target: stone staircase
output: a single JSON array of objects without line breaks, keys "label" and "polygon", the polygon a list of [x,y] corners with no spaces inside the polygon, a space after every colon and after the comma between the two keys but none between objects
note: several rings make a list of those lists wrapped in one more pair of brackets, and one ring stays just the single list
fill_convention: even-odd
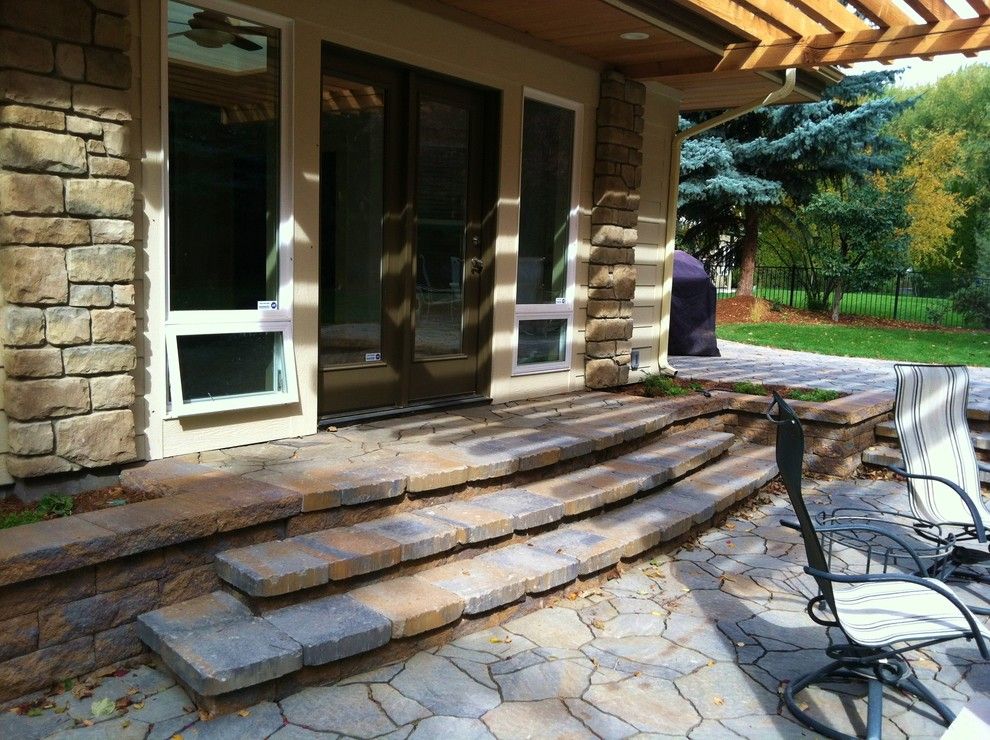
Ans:
[{"label": "stone staircase", "polygon": [[282,695],[305,684],[344,676],[459,632],[480,629],[543,603],[543,596],[603,577],[622,559],[631,559],[708,521],[776,476],[772,448],[739,442],[731,433],[695,429],[654,435],[617,432],[614,446],[595,456],[585,449],[565,450],[557,457],[578,462],[570,467],[543,463],[536,457],[511,464],[530,473],[501,478],[501,485],[458,489],[457,495],[434,495],[449,490],[449,480],[423,478],[414,495],[404,495],[403,507],[385,507],[372,497],[343,506],[346,495],[337,497],[325,520],[335,525],[220,553],[214,563],[225,588],[139,616],[138,634],[209,711],[227,711],[260,697]]},{"label": "stone staircase", "polygon": [[[874,430],[879,443],[863,451],[862,460],[864,464],[883,467],[902,464],[896,426],[892,420],[878,424]],[[990,462],[990,431],[980,429],[977,422],[971,418],[971,437],[977,457],[980,461]],[[981,470],[979,474],[980,480],[985,486],[990,484],[990,472]]]}]

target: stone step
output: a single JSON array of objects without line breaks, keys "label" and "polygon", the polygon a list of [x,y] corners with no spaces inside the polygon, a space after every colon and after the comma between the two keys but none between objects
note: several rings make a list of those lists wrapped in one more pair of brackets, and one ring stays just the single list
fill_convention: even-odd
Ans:
[{"label": "stone step", "polygon": [[685,432],[674,434],[618,458],[518,488],[504,489],[465,500],[434,505],[357,524],[223,552],[215,560],[220,578],[251,597],[272,597],[389,568],[400,562],[418,561],[446,553],[465,545],[475,546],[543,526],[621,501],[688,473],[724,453],[733,444],[734,436],[723,432]]},{"label": "stone step", "polygon": [[[893,465],[900,466],[904,463],[899,449],[883,445],[875,445],[865,450],[862,454],[862,463],[870,465],[886,467]],[[980,483],[990,485],[990,472],[981,468],[978,472]]]},{"label": "stone step", "polygon": [[622,558],[634,558],[658,544],[675,538],[746,496],[776,475],[773,448],[742,444],[736,446],[710,465],[629,503],[584,520],[568,522],[521,542],[417,572],[357,587],[348,592],[272,610],[257,617],[246,604],[228,593],[218,592],[139,616],[139,634],[189,688],[202,697],[214,697],[293,673],[305,666],[320,666],[379,648],[393,639],[407,638],[456,623],[464,615],[495,614],[497,609],[519,603],[527,594],[540,595],[570,583],[581,576],[611,567]]},{"label": "stone step", "polygon": [[[896,427],[894,421],[887,421],[877,425],[875,429],[876,436],[880,439],[897,441],[898,437]],[[982,431],[971,431],[970,435],[975,449],[981,451],[990,451],[990,432]]]},{"label": "stone step", "polygon": [[310,512],[398,500],[403,497],[497,479],[602,452],[656,434],[675,423],[723,410],[723,401],[690,395],[659,404],[649,399],[593,392],[549,397],[540,400],[370,422],[295,440],[285,440],[151,462],[121,472],[121,486],[130,491],[172,495],[208,496],[218,485],[276,486],[299,501],[297,511]]}]

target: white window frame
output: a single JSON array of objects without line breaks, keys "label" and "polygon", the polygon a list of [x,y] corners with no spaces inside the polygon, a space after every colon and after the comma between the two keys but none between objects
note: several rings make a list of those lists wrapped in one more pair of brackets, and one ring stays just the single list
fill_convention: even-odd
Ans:
[{"label": "white window frame", "polygon": [[[583,117],[584,107],[582,103],[524,86],[520,120],[520,153],[522,152],[525,133],[525,101],[532,100],[548,104],[574,112],[571,194],[571,204],[568,221],[569,237],[566,249],[566,287],[563,301],[555,304],[515,304],[513,369],[512,376],[518,376],[570,370],[573,352],[574,314],[576,287],[576,262],[579,227],[580,197],[580,167],[583,136]],[[565,356],[561,361],[540,363],[519,363],[519,322],[533,319],[566,319]],[[518,190],[521,196],[523,163],[520,162]],[[518,215],[521,221],[523,206],[520,199]],[[516,259],[517,281],[518,275],[519,256],[517,251]],[[517,235],[521,231],[517,222]]]},{"label": "white window frame", "polygon": [[[292,339],[293,257],[293,236],[294,224],[292,186],[293,163],[291,134],[292,126],[291,108],[292,98],[293,24],[292,19],[227,0],[189,0],[187,4],[224,13],[239,18],[279,29],[279,220],[277,241],[279,280],[276,309],[238,310],[191,310],[175,311],[171,309],[170,250],[168,89],[168,0],[161,0],[161,119],[163,166],[163,199],[165,259],[165,333],[170,402],[165,416],[169,418],[296,403],[299,399]],[[287,391],[235,396],[189,403],[183,401],[177,351],[178,335],[278,332],[282,335],[283,358]]]},{"label": "white window frame", "polygon": [[[220,325],[204,324],[193,326],[166,326],[166,350],[173,412],[177,415],[186,416],[254,408],[292,403],[299,397],[294,369],[289,360],[293,355],[292,322],[270,322],[260,321],[253,325],[240,323],[228,323]],[[179,372],[174,372],[171,368],[179,368],[178,353],[178,337],[184,336],[225,334],[230,333],[275,333],[281,336],[282,369],[285,375],[284,380],[285,386],[283,390],[224,396],[210,400],[185,401],[182,389],[182,380]],[[231,363],[231,371],[236,372],[237,368]]]}]

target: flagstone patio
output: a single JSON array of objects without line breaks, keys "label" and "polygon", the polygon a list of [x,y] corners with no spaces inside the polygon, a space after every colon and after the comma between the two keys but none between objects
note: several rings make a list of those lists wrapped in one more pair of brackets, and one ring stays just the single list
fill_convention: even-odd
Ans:
[{"label": "flagstone patio", "polygon": [[[277,703],[263,702],[245,711],[205,722],[198,719],[189,697],[163,672],[147,666],[107,678],[82,700],[69,692],[53,697],[33,716],[0,714],[0,738],[256,738],[377,737],[404,738],[631,737],[642,736],[786,738],[812,735],[789,718],[777,692],[781,684],[825,659],[826,634],[803,613],[813,582],[800,571],[805,557],[796,533],[778,524],[790,512],[786,497],[768,492],[721,525],[673,551],[627,571],[600,587],[578,592],[534,613],[334,684],[305,689]],[[955,710],[990,690],[990,665],[981,662],[975,648],[956,643],[915,654],[911,662],[919,676]],[[811,507],[857,502],[895,505],[904,492],[897,483],[880,481],[808,482]],[[884,737],[938,737],[943,729],[927,711],[912,708],[896,695],[885,701]],[[863,729],[852,710],[857,702],[848,696],[817,691],[804,700],[854,733]],[[100,718],[91,715],[94,700],[115,699],[122,708]],[[842,557],[851,564],[858,558],[847,551]]]}]

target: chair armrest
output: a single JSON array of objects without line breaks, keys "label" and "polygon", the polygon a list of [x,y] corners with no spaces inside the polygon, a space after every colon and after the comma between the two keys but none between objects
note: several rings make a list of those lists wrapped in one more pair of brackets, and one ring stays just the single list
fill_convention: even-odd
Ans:
[{"label": "chair armrest", "polygon": [[856,532],[867,532],[890,539],[905,551],[912,559],[917,567],[919,573],[926,573],[927,569],[916,550],[905,538],[879,526],[863,524],[845,524],[841,525],[828,525],[816,526],[816,532],[823,533]]},{"label": "chair armrest", "polygon": [[977,460],[977,465],[978,469],[986,472],[990,472],[990,462],[980,461],[982,460]]},{"label": "chair armrest", "polygon": [[968,509],[972,518],[976,537],[981,544],[987,544],[987,538],[982,518],[975,503],[963,489],[953,482],[939,476],[911,473],[900,467],[892,465],[887,467],[892,471],[909,479],[918,479],[929,480],[944,484],[956,493],[962,500]]},{"label": "chair armrest", "polygon": [[837,583],[851,584],[877,582],[908,583],[921,586],[938,593],[949,601],[959,612],[967,622],[983,658],[990,659],[990,653],[982,632],[973,615],[953,591],[937,580],[908,575],[891,574],[842,575],[816,569],[806,565],[803,571],[817,579],[822,579]]}]

